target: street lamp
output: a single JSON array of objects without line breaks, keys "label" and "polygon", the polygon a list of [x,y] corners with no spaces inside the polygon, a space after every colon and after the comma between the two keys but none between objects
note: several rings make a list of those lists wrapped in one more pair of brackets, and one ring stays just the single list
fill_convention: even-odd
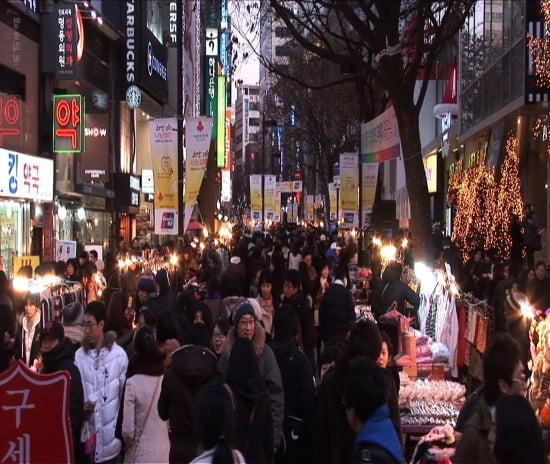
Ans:
[{"label": "street lamp", "polygon": [[265,185],[266,163],[266,127],[277,127],[277,121],[272,119],[265,120],[265,105],[262,109],[262,218],[263,228],[265,231]]}]

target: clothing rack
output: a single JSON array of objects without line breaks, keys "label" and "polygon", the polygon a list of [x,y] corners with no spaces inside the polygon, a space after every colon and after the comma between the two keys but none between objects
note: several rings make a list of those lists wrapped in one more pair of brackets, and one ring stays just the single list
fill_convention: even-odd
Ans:
[{"label": "clothing rack", "polygon": [[465,343],[464,363],[468,369],[468,390],[470,391],[476,388],[482,380],[483,355],[487,349],[493,337],[494,331],[494,308],[488,304],[486,300],[479,300],[469,294],[464,294],[461,300],[457,301],[457,307],[462,306],[465,310],[463,332]]},{"label": "clothing rack", "polygon": [[86,303],[86,294],[85,289],[80,282],[64,281],[60,283],[47,288],[41,292],[40,297],[41,322],[43,327],[48,322],[54,320],[61,321],[63,307],[74,302],[79,302],[85,309]]}]

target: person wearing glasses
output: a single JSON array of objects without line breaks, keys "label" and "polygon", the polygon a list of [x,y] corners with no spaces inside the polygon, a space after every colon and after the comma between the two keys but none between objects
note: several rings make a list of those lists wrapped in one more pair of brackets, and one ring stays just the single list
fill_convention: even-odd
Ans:
[{"label": "person wearing glasses", "polygon": [[86,422],[81,439],[85,444],[85,451],[90,462],[98,463],[111,462],[116,463],[122,448],[122,443],[115,435],[115,430],[128,367],[128,358],[125,352],[116,342],[116,332],[104,332],[107,311],[104,303],[100,301],[93,301],[86,306],[84,317],[84,337],[82,347],[78,349],[75,355],[75,363],[81,374],[84,391],[84,418]]},{"label": "person wearing glasses", "polygon": [[508,395],[526,395],[527,385],[519,344],[511,335],[504,333],[496,335],[491,345],[484,355],[483,360],[483,373],[484,383],[481,389],[467,400],[460,413],[455,430],[461,433],[453,462],[455,464],[478,462],[489,463],[495,463],[494,449],[495,407],[499,399]]}]

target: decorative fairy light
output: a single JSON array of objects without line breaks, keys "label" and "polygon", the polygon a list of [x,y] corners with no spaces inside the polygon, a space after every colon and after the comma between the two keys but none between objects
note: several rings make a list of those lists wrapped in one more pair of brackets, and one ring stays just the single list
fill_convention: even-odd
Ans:
[{"label": "decorative fairy light", "polygon": [[[530,70],[536,74],[537,80],[537,85],[541,87],[550,87],[550,36],[547,34],[541,37],[536,37],[528,33],[527,36],[529,49],[533,59],[534,70]],[[541,0],[541,9],[544,19],[545,27],[546,31],[550,30],[550,0]]]},{"label": "decorative fairy light", "polygon": [[498,177],[498,182],[493,168],[487,169],[484,162],[474,167],[453,174],[449,180],[448,200],[456,208],[456,215],[451,240],[462,250],[464,260],[470,251],[477,248],[487,250],[494,249],[500,257],[505,259],[509,258],[512,244],[510,233],[510,226],[514,215],[521,216],[523,205],[520,188],[518,147],[520,142],[511,134],[506,141],[506,156]]},{"label": "decorative fairy light", "polygon": [[550,157],[550,114],[545,114],[545,115],[538,117],[535,122],[533,129],[533,134],[535,138],[540,138],[545,146],[546,144],[546,154]]}]

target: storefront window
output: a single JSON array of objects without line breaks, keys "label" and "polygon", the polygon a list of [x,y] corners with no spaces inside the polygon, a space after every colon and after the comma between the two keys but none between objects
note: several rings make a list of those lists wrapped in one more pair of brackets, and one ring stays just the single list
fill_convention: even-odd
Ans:
[{"label": "storefront window", "polygon": [[21,254],[19,250],[23,250],[22,235],[23,226],[22,215],[23,209],[20,204],[12,201],[0,201],[0,269],[4,270],[7,276],[11,278],[14,274],[13,263],[13,258]]},{"label": "storefront window", "polygon": [[58,220],[57,235],[56,239],[61,240],[71,240],[76,241],[82,245],[87,245],[91,244],[103,246],[103,250],[107,250],[109,246],[110,213],[102,211],[87,210],[82,207],[66,209],[66,213],[62,213],[60,218],[58,212]]}]

